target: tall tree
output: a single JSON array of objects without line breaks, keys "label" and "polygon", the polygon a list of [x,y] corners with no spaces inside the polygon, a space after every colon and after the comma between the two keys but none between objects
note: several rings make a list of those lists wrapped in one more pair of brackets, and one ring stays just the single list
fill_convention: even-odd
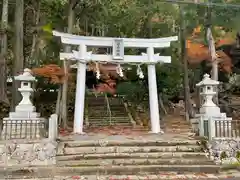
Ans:
[{"label": "tall tree", "polygon": [[[209,48],[209,51],[211,58],[212,65],[211,76],[212,79],[218,81],[218,59],[216,54],[215,43],[212,33],[211,29],[212,9],[208,4],[206,16],[206,36]],[[218,104],[218,95],[217,93],[214,97],[214,102]],[[209,3],[211,3],[211,0],[209,0]]]},{"label": "tall tree", "polygon": [[185,28],[186,30],[184,12],[184,7],[180,6],[179,5],[180,11],[180,34],[181,52],[181,56],[180,56],[183,63],[184,81],[184,91],[185,109],[185,117],[188,122],[190,118],[191,115],[192,117],[192,108],[190,102],[190,95],[189,80],[188,67],[188,63],[186,55],[186,33]]},{"label": "tall tree", "polygon": [[[13,71],[13,75],[15,76],[23,70],[24,63],[23,44],[23,38],[24,34],[23,32],[24,14],[24,0],[16,0],[15,13],[15,41],[14,54]],[[20,98],[18,91],[18,84],[13,77],[12,94],[12,99],[11,108],[13,109],[19,100]]]},{"label": "tall tree", "polygon": [[41,0],[36,0],[34,5],[35,5],[34,10],[34,17],[35,23],[34,21],[35,28],[33,32],[32,43],[30,54],[27,62],[26,62],[28,67],[29,66],[30,66],[34,64],[35,65],[39,65],[39,62],[37,61],[39,53],[38,43],[39,32],[38,28],[40,19],[41,7]]},{"label": "tall tree", "polygon": [[0,85],[0,102],[2,102],[8,104],[9,104],[9,102],[6,91],[6,67],[6,62],[8,47],[7,37],[8,21],[8,0],[3,0],[2,9],[2,18],[0,32],[1,41],[0,52],[0,74],[1,78]]},{"label": "tall tree", "polygon": [[[63,128],[67,128],[67,106],[68,84],[68,78],[69,64],[67,60],[64,60],[63,65],[64,69],[65,77],[62,87],[62,92],[61,97],[62,95],[61,106],[61,113],[60,120],[62,120],[61,123],[63,127]],[[76,0],[69,0],[68,5],[69,3],[68,10],[68,26],[67,31],[68,33],[72,33],[73,32],[74,20],[74,9],[76,6]],[[70,45],[66,45],[64,49],[65,49],[65,52],[71,52],[71,47]]]}]

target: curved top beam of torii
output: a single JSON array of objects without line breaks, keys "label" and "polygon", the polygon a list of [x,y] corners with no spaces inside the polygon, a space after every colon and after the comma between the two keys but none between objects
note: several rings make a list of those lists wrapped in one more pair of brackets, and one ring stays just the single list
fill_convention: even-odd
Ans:
[{"label": "curved top beam of torii", "polygon": [[164,38],[153,38],[149,39],[145,38],[124,38],[104,37],[86,36],[82,36],[65,33],[60,32],[56,31],[53,31],[53,35],[56,36],[61,37],[61,39],[62,43],[66,44],[79,45],[83,43],[84,44],[88,46],[112,47],[113,45],[113,40],[117,39],[121,39],[124,43],[124,47],[129,47],[146,48],[150,47],[159,48],[166,47],[170,47],[170,43],[173,41],[177,41],[178,37],[177,36],[173,36]]},{"label": "curved top beam of torii", "polygon": [[[104,37],[82,36],[75,35],[53,31],[53,35],[61,37],[62,43],[66,44],[79,45],[83,44],[87,46],[102,47],[112,47],[116,50],[116,41],[120,40],[121,44],[118,51],[122,52],[120,56],[114,55],[117,53],[110,55],[96,54],[92,54],[92,52],[85,52],[84,57],[80,57],[78,51],[73,51],[73,53],[60,53],[60,59],[62,60],[66,59],[71,60],[76,60],[87,62],[93,61],[104,62],[112,62],[121,64],[124,63],[137,63],[154,64],[159,62],[166,63],[171,63],[171,56],[159,56],[159,54],[153,54],[149,60],[149,58],[146,53],[142,53],[142,55],[124,55],[124,47],[147,48],[159,48],[170,47],[170,42],[178,40],[177,36],[168,37],[164,38],[153,38],[149,39],[137,38],[122,38]],[[114,49],[113,52],[117,52]]]}]

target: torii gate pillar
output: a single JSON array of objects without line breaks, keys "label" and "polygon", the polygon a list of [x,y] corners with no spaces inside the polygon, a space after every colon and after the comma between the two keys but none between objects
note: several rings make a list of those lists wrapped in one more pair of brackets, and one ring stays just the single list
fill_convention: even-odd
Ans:
[{"label": "torii gate pillar", "polygon": [[[75,101],[74,120],[74,128],[73,126],[74,133],[83,134],[83,127],[84,117],[85,99],[85,88],[86,76],[86,72],[87,68],[86,63],[78,61],[77,64],[77,70],[76,95]],[[82,59],[83,60],[85,59],[85,55],[87,51],[87,48],[85,44],[81,44],[79,47],[79,55]]]},{"label": "torii gate pillar", "polygon": [[[154,133],[158,133],[161,131],[160,126],[159,108],[158,99],[157,85],[156,78],[156,73],[155,64],[149,64],[148,67],[148,79],[149,97],[150,112],[151,126],[151,132]],[[149,47],[148,49],[147,47],[147,53],[149,61],[153,61],[154,53],[154,49],[153,47]]]}]

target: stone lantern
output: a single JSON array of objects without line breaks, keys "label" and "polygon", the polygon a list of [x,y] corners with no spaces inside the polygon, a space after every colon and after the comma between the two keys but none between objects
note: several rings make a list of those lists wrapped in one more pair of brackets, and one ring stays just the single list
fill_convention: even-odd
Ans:
[{"label": "stone lantern", "polygon": [[20,81],[20,88],[18,88],[18,90],[21,94],[22,95],[22,99],[19,104],[15,107],[15,112],[11,112],[9,113],[9,117],[3,118],[3,126],[2,137],[6,139],[17,138],[31,138],[33,133],[36,138],[42,137],[41,132],[42,126],[46,120],[46,119],[40,117],[40,113],[37,113],[36,110],[35,106],[33,106],[32,101],[31,103],[30,97],[33,91],[32,84],[32,83],[37,80],[32,76],[31,71],[30,69],[24,69],[24,70],[23,74],[14,77],[16,81]]},{"label": "stone lantern", "polygon": [[200,88],[200,95],[202,100],[203,98],[203,103],[201,103],[200,112],[200,114],[203,114],[207,116],[213,116],[221,114],[220,112],[220,108],[213,102],[213,96],[217,94],[216,90],[219,83],[218,81],[212,80],[208,74],[205,74],[203,80],[197,84],[195,85]]},{"label": "stone lantern", "polygon": [[15,76],[15,80],[18,81],[20,81],[20,88],[18,88],[18,89],[22,96],[22,99],[20,103],[16,106],[15,111],[18,112],[35,112],[36,110],[36,109],[32,104],[30,97],[33,91],[32,87],[32,83],[37,80],[31,74],[31,70],[27,69],[24,69],[24,73],[18,76]]},{"label": "stone lantern", "polygon": [[22,95],[22,99],[19,104],[15,107],[15,112],[10,112],[9,114],[9,118],[36,118],[40,116],[40,114],[35,112],[36,110],[36,109],[33,105],[30,99],[32,92],[34,91],[32,87],[32,83],[36,80],[34,76],[32,76],[31,71],[30,69],[24,69],[24,70],[23,74],[19,75],[14,77],[16,81],[20,81],[20,88],[18,88],[18,90],[21,94]]},{"label": "stone lantern", "polygon": [[[199,135],[201,136],[205,136],[206,135],[205,130],[205,122],[207,119],[208,125],[208,135],[209,139],[210,139],[216,136],[216,132],[218,134],[223,134],[230,131],[231,129],[231,123],[227,123],[227,127],[222,125],[224,124],[218,121],[228,121],[232,120],[232,118],[228,118],[225,113],[221,113],[220,108],[213,102],[213,98],[217,93],[217,87],[220,83],[218,81],[212,80],[208,74],[205,74],[203,80],[197,84],[195,85],[200,88],[200,95],[202,100],[203,98],[203,102],[201,102],[201,106],[199,111],[200,113],[195,115],[198,122]],[[216,125],[215,121],[216,122],[218,123]]]}]

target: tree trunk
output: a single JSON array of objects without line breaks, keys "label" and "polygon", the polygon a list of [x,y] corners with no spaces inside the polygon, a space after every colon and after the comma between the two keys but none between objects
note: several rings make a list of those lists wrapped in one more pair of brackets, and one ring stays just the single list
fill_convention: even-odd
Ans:
[{"label": "tree trunk", "polygon": [[56,113],[59,117],[60,113],[60,110],[61,112],[60,106],[62,94],[62,85],[60,85],[58,89],[58,93],[57,98],[56,106],[55,115]]},{"label": "tree trunk", "polygon": [[[19,75],[18,74],[22,71],[23,71],[24,62],[23,47],[23,36],[24,10],[24,0],[16,0],[15,13],[15,44],[14,53],[13,72],[13,76]],[[20,99],[20,95],[18,91],[19,83],[17,83],[14,79],[14,77],[11,78],[13,78],[12,91],[12,100],[11,107],[13,111],[13,109],[19,101]]]},{"label": "tree trunk", "polygon": [[[38,50],[37,46],[38,40],[38,30],[35,30],[33,35],[32,44],[31,51],[28,62],[29,65],[33,65],[34,64],[35,66],[39,64],[38,60],[37,62],[38,54]],[[41,2],[39,1],[35,2],[37,3],[36,7],[35,16],[35,29],[38,29],[38,26],[40,18],[40,14],[41,10],[40,12]]]},{"label": "tree trunk", "polygon": [[184,15],[184,11],[182,7],[180,5],[180,22],[181,20],[180,29],[180,34],[181,52],[181,59],[183,63],[184,81],[184,92],[185,110],[185,118],[188,122],[190,120],[190,116],[193,116],[193,112],[192,109],[193,109],[190,102],[190,94],[188,69],[188,63],[186,55],[186,40],[185,42],[186,36],[185,30]]},{"label": "tree trunk", "polygon": [[[2,102],[8,105],[9,105],[9,102],[6,91],[6,78],[7,80],[6,73],[7,75],[6,68],[7,70],[6,61],[7,53],[8,49],[7,36],[8,18],[8,0],[3,0],[2,11],[2,18],[0,34],[1,39],[0,60],[0,74],[1,78],[0,85],[0,102]],[[2,32],[2,38],[1,35],[1,30]]]},{"label": "tree trunk", "polygon": [[[148,23],[147,21],[148,29],[148,37],[151,38],[152,38],[152,20],[153,14],[150,10],[150,12],[148,12]],[[149,8],[153,5],[153,1],[155,0],[149,0],[148,3]]]},{"label": "tree trunk", "polygon": [[[216,54],[215,42],[212,34],[211,27],[212,12],[212,8],[209,6],[207,7],[206,18],[206,24],[207,34],[206,32],[208,44],[209,46],[209,50],[211,58],[212,63],[211,78],[214,80],[218,81],[218,60]],[[218,93],[213,97],[213,101],[217,104],[218,104]],[[209,0],[209,2],[210,4],[212,0]],[[216,91],[217,93],[217,88]]]},{"label": "tree trunk", "polygon": [[[61,110],[62,118],[62,126],[65,130],[67,127],[67,103],[68,85],[68,79],[69,63],[65,59],[63,63],[65,76],[62,89],[62,106]],[[68,27],[67,31],[68,33],[72,33],[73,29],[74,21],[74,12],[73,8],[74,2],[71,0],[69,0],[68,18]],[[67,45],[66,47],[65,45],[65,52],[71,52],[71,46]]]},{"label": "tree trunk", "polygon": [[163,110],[164,115],[167,115],[168,114],[166,108],[164,106],[162,95],[162,93],[160,93],[159,96],[159,104],[161,108],[162,112]]}]

